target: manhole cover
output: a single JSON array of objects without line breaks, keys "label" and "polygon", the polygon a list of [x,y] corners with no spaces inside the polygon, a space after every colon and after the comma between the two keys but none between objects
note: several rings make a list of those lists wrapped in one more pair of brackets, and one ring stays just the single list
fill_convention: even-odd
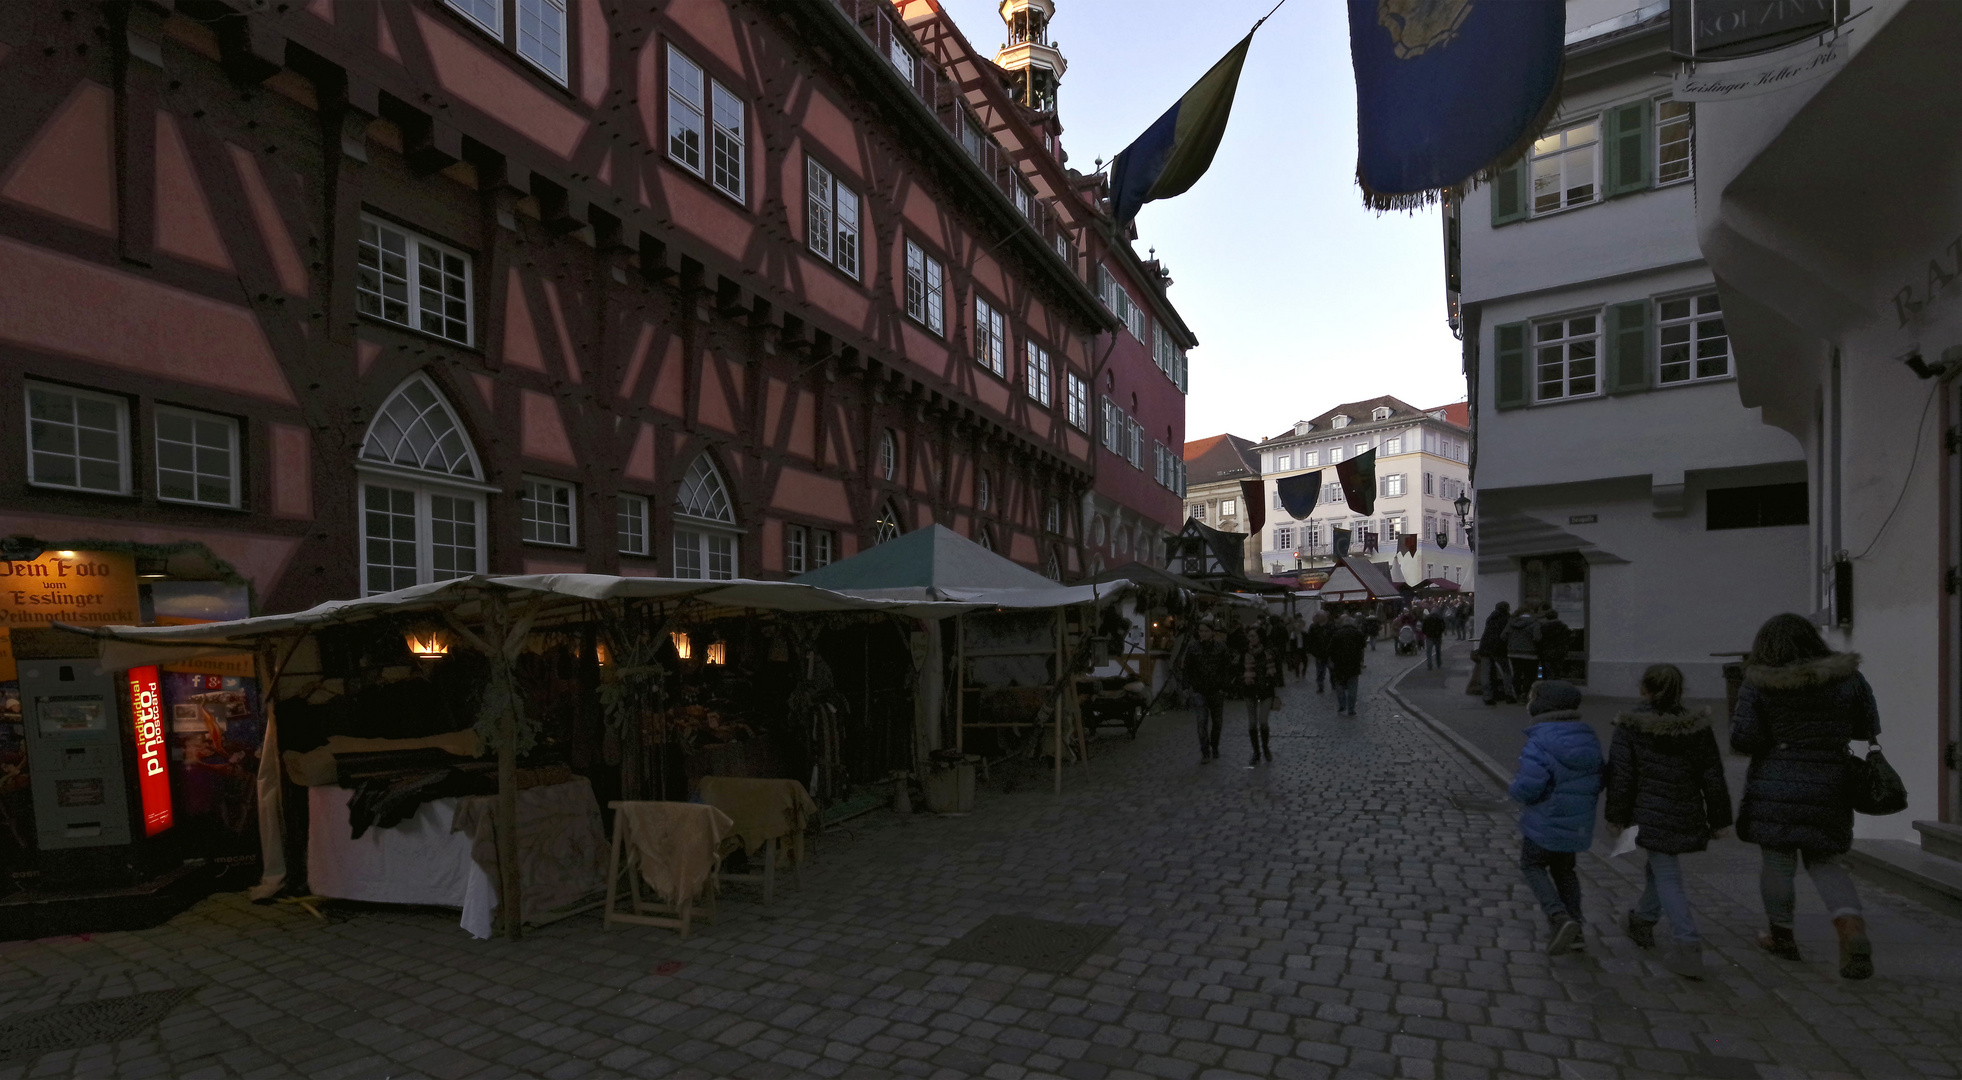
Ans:
[{"label": "manhole cover", "polygon": [[1511,804],[1506,800],[1475,792],[1458,792],[1450,795],[1449,800],[1454,807],[1466,812],[1504,812]]},{"label": "manhole cover", "polygon": [[37,1057],[48,1053],[119,1041],[132,1037],[160,1020],[193,991],[189,988],[174,988],[73,1005],[62,1005],[0,1020],[0,1060],[25,1056]]},{"label": "manhole cover", "polygon": [[968,933],[946,945],[935,954],[941,959],[1009,965],[1062,974],[1070,974],[1114,932],[1115,926],[1064,923],[1014,915],[994,915]]}]

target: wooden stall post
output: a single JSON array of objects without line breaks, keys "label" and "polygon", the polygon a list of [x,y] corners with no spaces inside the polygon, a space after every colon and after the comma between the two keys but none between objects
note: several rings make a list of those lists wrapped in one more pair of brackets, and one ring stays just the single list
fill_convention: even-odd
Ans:
[{"label": "wooden stall post", "polygon": [[965,668],[965,650],[964,615],[954,616],[956,644],[956,677],[955,688],[956,750],[964,754],[964,738]]},{"label": "wooden stall post", "polygon": [[1057,607],[1056,612],[1056,654],[1058,676],[1065,680],[1058,694],[1052,717],[1055,732],[1054,743],[1054,793],[1060,795],[1063,789],[1064,715],[1068,679],[1066,651],[1065,608]]}]

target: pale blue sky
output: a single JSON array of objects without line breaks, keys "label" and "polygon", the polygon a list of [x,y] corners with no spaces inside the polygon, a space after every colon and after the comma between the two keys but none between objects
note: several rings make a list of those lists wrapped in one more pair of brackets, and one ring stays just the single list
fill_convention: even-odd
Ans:
[{"label": "pale blue sky", "polygon": [[[1188,194],[1146,205],[1138,219],[1140,255],[1154,244],[1176,281],[1169,294],[1203,344],[1192,355],[1187,438],[1228,431],[1257,440],[1339,403],[1389,393],[1426,408],[1464,397],[1458,345],[1445,324],[1438,212],[1378,215],[1364,208],[1354,181],[1355,109],[1345,5],[1332,0],[1289,0],[1256,36],[1240,84],[1230,126],[1210,171]],[[1274,0],[1059,0],[1050,35],[1070,62],[1058,96],[1071,165],[1087,173],[1127,145],[1236,42]],[[1005,36],[994,0],[940,0],[977,48],[990,56]]]}]

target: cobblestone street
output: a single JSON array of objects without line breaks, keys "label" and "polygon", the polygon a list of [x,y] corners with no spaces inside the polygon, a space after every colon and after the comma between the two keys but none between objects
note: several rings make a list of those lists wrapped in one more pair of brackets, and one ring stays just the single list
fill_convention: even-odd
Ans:
[{"label": "cobblestone street", "polygon": [[[1032,781],[1003,794],[999,773],[966,819],[874,815],[823,841],[819,864],[767,912],[739,885],[719,922],[686,941],[642,927],[602,933],[596,912],[532,932],[521,943],[471,941],[448,912],[340,905],[322,922],[289,905],[258,907],[221,895],[154,931],[0,944],[0,1016],[171,987],[196,988],[153,1032],[118,1043],[0,1063],[0,1078],[28,1076],[965,1076],[1279,1076],[1954,1076],[1962,1066],[1962,976],[1922,970],[1910,979],[1884,937],[1871,982],[1842,983],[1813,939],[1803,966],[1765,958],[1748,942],[1758,915],[1738,890],[1696,891],[1713,977],[1698,985],[1668,974],[1612,925],[1633,898],[1640,867],[1583,855],[1591,927],[1585,955],[1545,957],[1541,921],[1517,875],[1514,820],[1488,777],[1383,691],[1411,662],[1383,648],[1370,654],[1360,717],[1335,717],[1332,697],[1293,685],[1276,722],[1275,763],[1248,770],[1240,710],[1229,706],[1223,763],[1201,766],[1184,716],[1153,717],[1136,742],[1103,740],[1060,800]],[[1067,977],[934,958],[938,948],[998,912],[1119,927],[1103,948]],[[1962,941],[1962,923],[1862,885],[1872,905],[1942,941]]]}]

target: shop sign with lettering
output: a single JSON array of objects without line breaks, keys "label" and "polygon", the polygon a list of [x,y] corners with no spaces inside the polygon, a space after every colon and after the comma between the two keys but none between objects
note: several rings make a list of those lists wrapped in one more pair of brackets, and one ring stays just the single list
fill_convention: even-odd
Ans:
[{"label": "shop sign with lettering", "polygon": [[145,836],[153,836],[170,828],[173,820],[170,786],[166,757],[164,714],[158,669],[151,665],[129,669],[128,674],[132,708],[133,729],[139,789]]},{"label": "shop sign with lettering", "polygon": [[85,626],[136,625],[142,621],[134,557],[126,552],[50,551],[36,559],[25,561],[0,560],[0,625],[9,628],[43,628],[55,621]]},{"label": "shop sign with lettering", "polygon": [[1706,102],[1744,99],[1769,93],[1835,73],[1850,56],[1852,30],[1842,30],[1831,40],[1821,45],[1810,45],[1781,54],[1770,60],[1760,59],[1719,64],[1707,63],[1689,65],[1675,76],[1673,97],[1679,100]]}]

